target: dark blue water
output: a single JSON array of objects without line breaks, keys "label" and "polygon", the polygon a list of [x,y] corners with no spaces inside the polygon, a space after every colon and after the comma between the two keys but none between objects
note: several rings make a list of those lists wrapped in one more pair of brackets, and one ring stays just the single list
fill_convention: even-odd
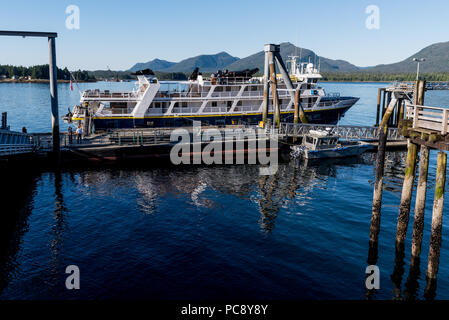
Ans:
[{"label": "dark blue water", "polygon": [[[70,169],[62,172],[2,173],[1,198],[12,205],[1,210],[8,223],[2,224],[0,251],[0,299],[87,299],[100,298],[209,299],[232,298],[301,299],[365,299],[365,282],[374,173],[374,154],[366,154],[359,158],[323,162],[319,165],[296,162],[283,163],[275,176],[261,177],[257,165],[222,166],[161,167]],[[396,296],[423,299],[433,197],[436,155],[432,153],[429,175],[429,186],[420,273],[417,279],[409,279],[412,217],[410,223],[404,259],[395,264],[394,240],[404,167],[405,153],[396,152],[387,154],[386,175],[378,258],[377,264],[381,271],[380,290],[374,294],[374,299],[391,299]],[[48,86],[32,84],[0,84],[0,110],[8,110],[12,129],[20,129],[24,124],[32,131],[49,131]],[[361,97],[360,101],[347,114],[341,123],[368,125],[374,123],[377,89],[382,84],[354,84],[328,83],[323,85],[328,90]],[[449,262],[448,219],[443,218],[443,240],[436,293],[436,299],[449,299]],[[81,273],[81,289],[68,291],[65,287],[65,267],[72,264],[77,265]],[[79,95],[60,84],[59,90],[61,115],[70,105],[78,103]],[[428,92],[425,104],[444,106],[449,100],[447,92]],[[130,87],[130,83],[80,84],[81,89],[112,86]],[[390,278],[396,267],[395,284]]]}]

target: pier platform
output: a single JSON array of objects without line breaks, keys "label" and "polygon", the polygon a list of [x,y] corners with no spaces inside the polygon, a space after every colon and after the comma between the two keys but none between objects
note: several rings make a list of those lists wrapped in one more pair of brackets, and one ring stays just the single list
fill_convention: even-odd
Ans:
[{"label": "pier platform", "polygon": [[21,155],[30,154],[34,152],[35,148],[32,135],[24,133],[18,132],[2,129],[0,129],[0,160],[5,160]]},{"label": "pier platform", "polygon": [[[175,128],[121,129],[107,132],[96,133],[82,139],[78,144],[74,135],[70,138],[67,134],[61,134],[60,143],[64,161],[69,162],[84,160],[95,162],[104,162],[108,163],[117,161],[137,159],[146,159],[161,160],[169,158],[171,149],[179,141],[171,141],[172,130],[178,129],[187,131],[193,141],[194,127],[189,127]],[[249,133],[262,129],[256,126],[235,125],[219,127],[215,126],[202,126],[200,133],[204,134],[208,129],[213,129],[220,133],[223,138],[228,130],[234,132],[235,153],[247,153],[250,149],[250,143],[254,141],[257,146],[262,139],[267,141],[271,138],[276,138],[279,144],[278,148],[288,150],[292,143],[300,144],[303,136],[312,130],[325,130],[343,139],[357,141],[363,141],[371,144],[377,148],[379,132],[379,127],[342,125],[281,123],[279,128],[264,129],[265,137],[251,137]],[[396,150],[406,149],[407,143],[398,128],[388,128],[387,149]],[[36,153],[43,156],[52,152],[52,144],[51,133],[37,134],[33,136],[36,143]],[[201,149],[211,141],[200,141]],[[222,150],[225,150],[224,140]],[[193,148],[194,141],[189,146]],[[237,145],[238,141],[242,143]]]}]

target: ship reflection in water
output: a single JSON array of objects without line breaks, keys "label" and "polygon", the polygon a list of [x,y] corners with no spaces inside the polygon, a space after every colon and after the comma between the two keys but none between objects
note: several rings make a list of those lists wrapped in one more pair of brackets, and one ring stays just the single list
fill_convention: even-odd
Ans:
[{"label": "ship reflection in water", "polygon": [[[418,262],[412,265],[403,290],[400,285],[407,264],[403,254],[394,251],[395,225],[404,169],[405,153],[389,153],[386,163],[384,202],[380,243],[369,252],[368,263],[378,265],[381,271],[381,290],[366,293],[364,275],[371,209],[375,154],[366,154],[357,158],[314,162],[295,161],[281,163],[275,176],[261,176],[257,165],[92,169],[74,169],[69,171],[28,174],[26,179],[10,179],[17,182],[2,187],[2,199],[13,205],[3,217],[9,223],[2,223],[0,254],[0,299],[25,299],[48,298],[61,299],[126,298],[191,299],[199,298],[344,299],[363,299],[364,295],[374,299],[411,298],[425,298],[421,289],[425,284]],[[65,290],[65,267],[71,264],[79,266],[81,273],[81,290]],[[448,272],[443,262],[440,267],[440,281],[445,283]],[[449,291],[442,285],[436,297],[449,297]]]}]

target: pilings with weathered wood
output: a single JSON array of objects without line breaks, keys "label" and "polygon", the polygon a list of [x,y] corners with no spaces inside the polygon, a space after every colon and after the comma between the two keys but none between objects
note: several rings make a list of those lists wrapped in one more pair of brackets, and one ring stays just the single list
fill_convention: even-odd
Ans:
[{"label": "pilings with weathered wood", "polygon": [[[409,140],[408,145],[408,149],[405,172],[401,197],[398,219],[396,237],[396,248],[404,245],[409,221],[409,215],[414,181],[416,170],[416,168],[418,145]],[[424,103],[425,81],[419,80],[415,85],[415,92],[414,97],[415,103]],[[421,185],[426,184],[427,174],[428,158],[428,154],[424,148],[424,156],[422,155],[423,164],[420,171]],[[418,220],[416,224],[417,230],[414,230],[415,236],[415,240],[419,240],[419,233],[423,231],[420,228],[421,221],[419,220],[421,215],[420,210],[424,210],[418,206]],[[423,191],[422,186],[419,191],[418,205],[425,206],[425,185]],[[424,203],[420,202],[424,199]],[[415,250],[419,248],[416,246]]]},{"label": "pilings with weathered wood", "polygon": [[[382,191],[383,171],[385,152],[382,144],[388,125],[401,123],[403,135],[408,138],[408,150],[396,234],[396,267],[392,279],[400,290],[399,286],[402,279],[402,267],[404,255],[404,245],[407,232],[413,187],[418,155],[418,145],[420,148],[419,177],[416,196],[412,240],[410,272],[411,274],[408,280],[408,295],[413,298],[416,291],[416,285],[419,268],[423,234],[430,149],[448,150],[443,143],[437,141],[448,141],[447,130],[438,131],[428,130],[417,125],[416,121],[412,124],[411,120],[402,121],[405,106],[402,100],[404,96],[395,92],[385,92],[382,98],[382,91],[379,90],[378,102],[380,111],[380,105],[387,106],[382,111],[383,116],[380,125],[380,138],[376,166],[376,180],[374,190],[370,234],[370,252],[374,252],[377,247],[378,236],[380,228],[380,216],[382,201]],[[438,154],[435,191],[427,271],[427,283],[424,296],[432,298],[435,294],[436,278],[438,272],[440,251],[442,239],[442,221],[444,202],[444,193],[446,178],[447,154],[441,150]],[[418,106],[424,104],[424,96],[426,88],[425,81],[419,80],[415,85],[414,104]],[[443,109],[443,125],[447,118],[447,111]]]},{"label": "pilings with weathered wood", "polygon": [[295,92],[294,107],[294,117],[293,122],[296,123],[294,124],[299,123],[299,112],[300,94],[300,90],[296,90]]},{"label": "pilings with weathered wood", "polygon": [[379,128],[379,142],[377,155],[376,162],[376,168],[373,198],[372,211],[370,231],[370,247],[377,246],[378,236],[380,229],[381,212],[382,202],[383,180],[385,160],[386,143],[387,139],[387,134],[388,126],[383,126]]},{"label": "pilings with weathered wood", "polygon": [[[383,181],[384,170],[385,162],[385,157],[387,138],[388,127],[389,119],[391,115],[391,111],[384,110],[382,114],[383,114],[382,120],[379,127],[379,140],[377,156],[376,161],[376,176],[374,185],[373,198],[372,213],[370,231],[370,247],[375,245],[378,240],[378,236],[380,229],[380,219],[382,203]],[[384,95],[384,103],[390,102]],[[379,91],[380,94],[383,91]]]},{"label": "pilings with weathered wood", "polygon": [[280,127],[280,112],[279,99],[277,90],[277,86],[276,69],[274,63],[274,53],[272,52],[268,52],[269,64],[270,80],[272,96],[273,96],[274,117],[274,121],[273,121],[276,128]]},{"label": "pilings with weathered wood", "polygon": [[426,198],[427,182],[428,175],[429,157],[430,148],[422,144],[420,148],[419,176],[416,195],[414,221],[412,239],[412,262],[420,256],[423,234],[424,223],[425,207]]},{"label": "pilings with weathered wood", "polygon": [[424,80],[417,80],[415,84],[414,93],[414,104],[417,105],[424,105],[424,99],[426,87],[426,81]]},{"label": "pilings with weathered wood", "polygon": [[[308,121],[305,115],[305,113],[302,107],[301,108],[300,97],[300,90],[298,89],[295,90],[294,107],[294,123],[299,123],[300,120],[302,124],[303,123],[308,123]],[[296,141],[297,136],[293,136],[293,141]]]},{"label": "pilings with weathered wood", "polygon": [[379,126],[379,122],[381,115],[381,104],[382,92],[386,89],[382,88],[379,88],[378,91],[377,109],[376,116],[376,122],[375,126]]},{"label": "pilings with weathered wood", "polygon": [[265,55],[264,76],[264,88],[262,112],[262,117],[263,127],[266,128],[268,119],[269,99],[269,58],[267,52],[267,48],[265,48]]},{"label": "pilings with weathered wood", "polygon": [[417,151],[418,146],[411,142],[409,142],[407,156],[405,173],[401,197],[401,200],[398,218],[396,238],[396,248],[404,243],[406,236],[407,229],[409,221],[409,216],[411,200],[416,169]]},{"label": "pilings with weathered wood", "polygon": [[446,178],[447,155],[444,151],[439,151],[437,159],[437,167],[434,202],[433,207],[431,231],[430,242],[430,246],[428,258],[427,277],[430,279],[435,279],[438,272],[439,264],[440,249],[442,240],[442,221],[444,205],[444,194]]}]

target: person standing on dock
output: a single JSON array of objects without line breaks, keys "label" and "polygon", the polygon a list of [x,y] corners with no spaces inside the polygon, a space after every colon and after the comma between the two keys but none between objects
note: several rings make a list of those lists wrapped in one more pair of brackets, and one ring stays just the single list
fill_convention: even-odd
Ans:
[{"label": "person standing on dock", "polygon": [[68,128],[69,144],[72,144],[73,138],[73,129],[70,125]]},{"label": "person standing on dock", "polygon": [[77,130],[76,128],[77,142],[78,144],[81,143],[81,142],[83,131],[81,124],[79,124]]}]

